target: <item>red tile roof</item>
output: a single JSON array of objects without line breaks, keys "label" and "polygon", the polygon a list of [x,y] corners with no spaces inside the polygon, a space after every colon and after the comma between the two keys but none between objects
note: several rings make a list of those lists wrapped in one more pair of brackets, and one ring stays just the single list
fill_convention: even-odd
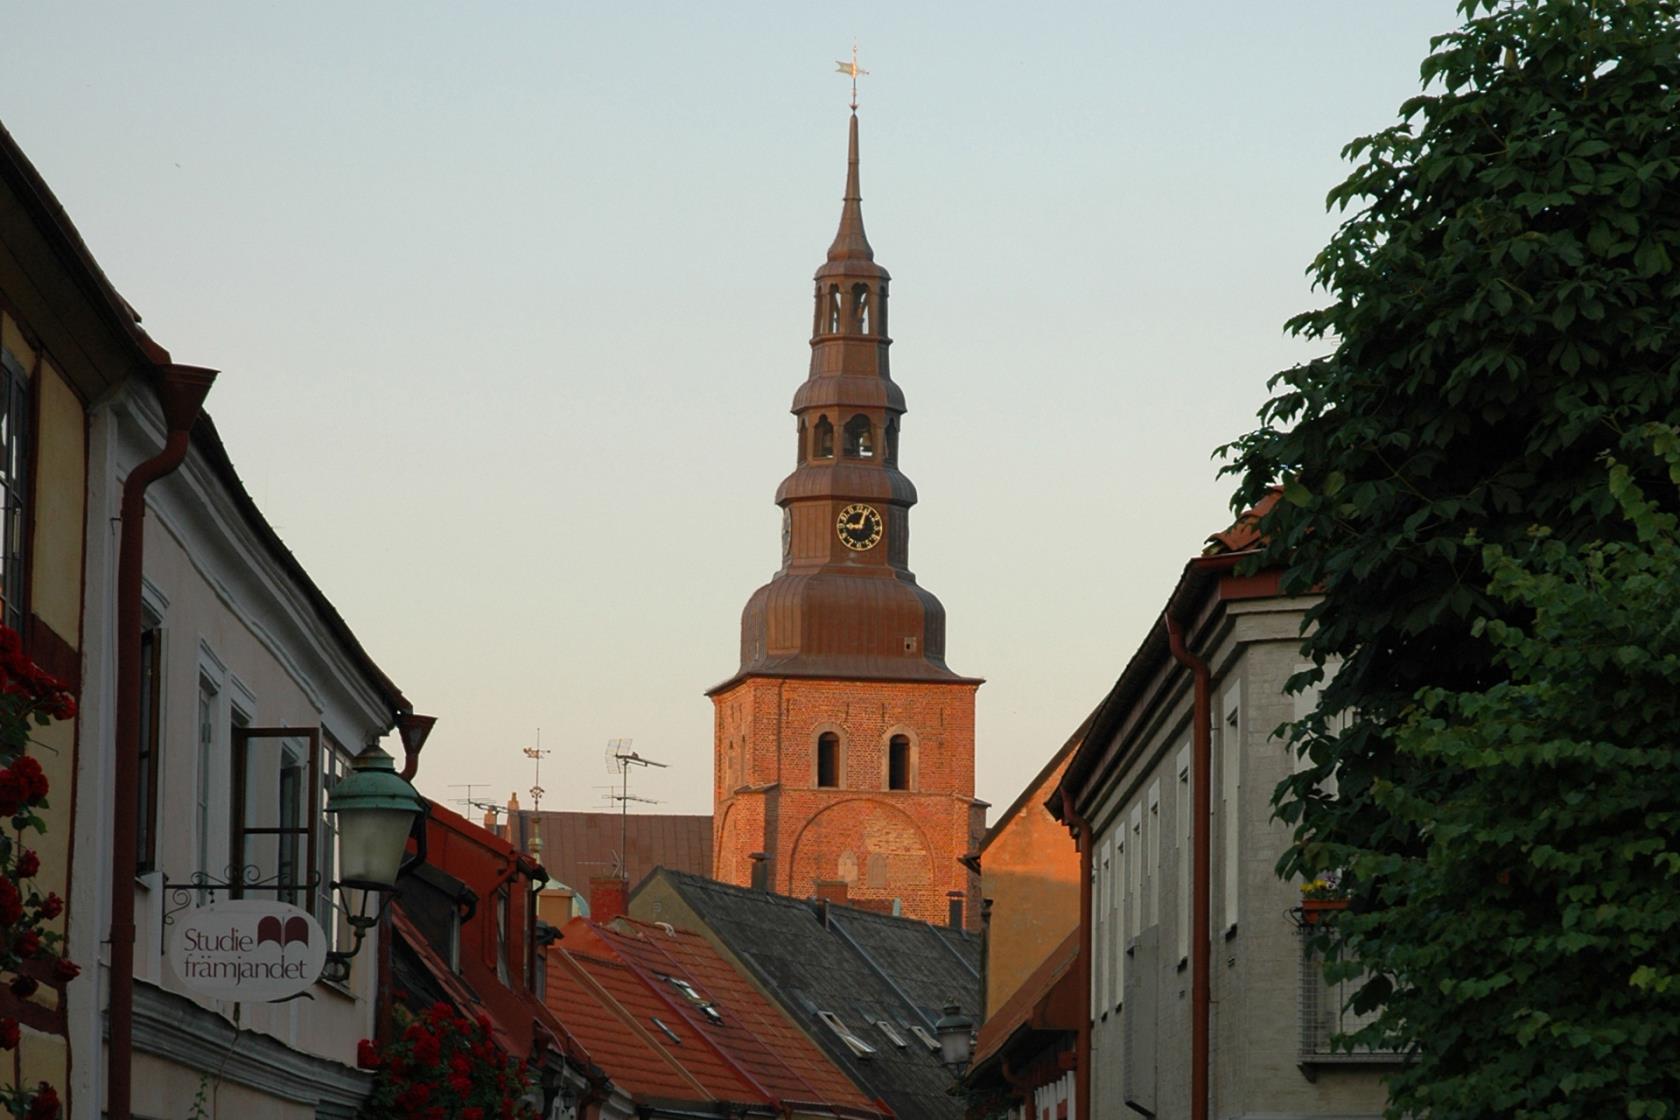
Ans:
[{"label": "red tile roof", "polygon": [[[781,1107],[792,1104],[859,1117],[880,1117],[886,1113],[859,1090],[796,1026],[698,935],[625,919],[604,926],[578,918],[566,926],[561,941],[550,948],[549,1001],[558,1016],[592,1020],[576,1029],[583,1044],[616,1082],[636,1095],[681,1099],[719,1099]],[[651,1021],[656,1016],[683,1041],[675,1043]],[[696,1004],[672,979],[686,983],[701,1002]],[[595,1043],[593,1031],[612,1036]],[[608,1014],[596,1014],[591,1004],[604,1007]],[[710,1096],[696,1098],[699,1086]]]},{"label": "red tile roof", "polygon": [[1023,1027],[1046,1030],[1077,1030],[1081,994],[1075,986],[1078,978],[1075,968],[1079,956],[1081,931],[1076,928],[1044,960],[1007,1001],[986,1019],[977,1036],[971,1067],[978,1070]]}]

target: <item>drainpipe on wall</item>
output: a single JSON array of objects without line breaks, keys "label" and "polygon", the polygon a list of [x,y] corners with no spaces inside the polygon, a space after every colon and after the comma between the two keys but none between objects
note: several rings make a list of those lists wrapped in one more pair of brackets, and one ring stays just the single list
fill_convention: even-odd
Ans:
[{"label": "drainpipe on wall", "polygon": [[145,491],[151,483],[175,471],[185,459],[190,445],[190,432],[218,372],[193,366],[160,366],[157,391],[168,433],[163,451],[132,469],[123,484],[117,584],[117,681],[111,893],[109,1029],[106,1114],[109,1120],[131,1120],[133,1040],[134,882],[137,868],[138,766],[141,696],[140,659],[142,573],[144,554]]},{"label": "drainpipe on wall", "polygon": [[1206,663],[1186,648],[1181,629],[1169,610],[1163,616],[1172,657],[1191,671],[1194,680],[1192,776],[1192,915],[1190,935],[1191,951],[1191,1120],[1207,1120],[1209,1108],[1210,1020],[1210,953],[1211,931],[1209,898],[1210,884],[1211,742],[1210,675]]},{"label": "drainpipe on wall", "polygon": [[1091,1045],[1091,979],[1092,975],[1091,944],[1092,900],[1091,893],[1092,871],[1092,836],[1090,823],[1078,813],[1070,790],[1064,785],[1061,790],[1063,819],[1067,822],[1080,852],[1080,911],[1079,928],[1083,931],[1078,956],[1078,977],[1081,1005],[1076,1045],[1075,1120],[1092,1120],[1090,1109]]}]

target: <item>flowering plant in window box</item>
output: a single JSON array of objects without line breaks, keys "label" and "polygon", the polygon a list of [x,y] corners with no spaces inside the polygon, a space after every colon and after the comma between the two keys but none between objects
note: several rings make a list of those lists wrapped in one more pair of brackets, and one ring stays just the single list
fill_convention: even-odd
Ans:
[{"label": "flowering plant in window box", "polygon": [[1300,885],[1302,900],[1297,912],[1304,925],[1315,925],[1322,921],[1327,913],[1347,909],[1348,901],[1340,886],[1339,877],[1333,873],[1326,873]]},{"label": "flowering plant in window box", "polygon": [[365,1120],[539,1120],[530,1103],[533,1083],[527,1063],[509,1056],[492,1038],[490,1021],[484,1015],[468,1018],[447,1003],[439,1002],[418,1016],[399,1005],[396,1009],[397,1036],[384,1047],[364,1038],[358,1046],[357,1065],[378,1074],[375,1087],[360,1115]]},{"label": "flowering plant in window box", "polygon": [[[33,729],[75,716],[75,700],[63,683],[40,670],[25,656],[18,633],[0,625],[0,819],[11,826],[0,833],[0,1050],[15,1050],[20,1042],[20,1019],[29,1015],[33,998],[43,985],[60,990],[81,972],[78,966],[59,954],[63,936],[49,925],[63,913],[64,903],[55,892],[42,893],[34,882],[41,869],[41,856],[25,843],[27,835],[47,831],[39,811],[48,807],[49,782],[38,760],[29,754]],[[15,1084],[0,1087],[0,1110],[19,1120],[56,1120],[62,1107],[55,1089],[44,1081],[32,1087]]]}]

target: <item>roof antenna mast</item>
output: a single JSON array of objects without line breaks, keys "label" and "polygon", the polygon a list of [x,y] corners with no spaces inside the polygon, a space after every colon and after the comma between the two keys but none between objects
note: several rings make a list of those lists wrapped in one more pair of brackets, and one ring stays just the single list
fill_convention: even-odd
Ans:
[{"label": "roof antenna mast", "polygon": [[858,90],[857,79],[861,76],[868,76],[870,72],[859,67],[858,62],[858,48],[855,39],[852,48],[850,61],[837,61],[838,72],[848,75],[851,79],[851,95],[850,108],[854,114],[858,108]]},{"label": "roof antenna mast", "polygon": [[628,738],[619,738],[608,741],[606,759],[609,771],[616,771],[621,777],[621,792],[610,795],[614,800],[619,801],[621,810],[621,843],[619,857],[619,876],[625,883],[629,881],[627,842],[627,809],[630,801],[656,803],[652,799],[631,796],[628,792],[629,773],[632,766],[667,768],[667,764],[643,758],[631,749],[632,740]]}]

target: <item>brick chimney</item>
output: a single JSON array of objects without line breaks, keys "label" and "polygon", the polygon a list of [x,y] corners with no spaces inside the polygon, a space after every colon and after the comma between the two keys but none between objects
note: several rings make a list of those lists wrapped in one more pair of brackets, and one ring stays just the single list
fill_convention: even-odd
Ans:
[{"label": "brick chimney", "polygon": [[595,922],[604,924],[627,914],[628,904],[628,885],[625,880],[616,876],[590,878],[590,916]]},{"label": "brick chimney", "polygon": [[769,888],[769,876],[768,853],[761,851],[756,851],[749,854],[749,859],[752,864],[750,881],[752,889],[767,892]]},{"label": "brick chimney", "polygon": [[818,880],[815,884],[817,898],[833,904],[844,905],[848,904],[848,882],[844,880]]},{"label": "brick chimney", "polygon": [[947,891],[948,907],[948,924],[950,928],[959,929],[964,928],[964,913],[965,895],[963,891]]}]

